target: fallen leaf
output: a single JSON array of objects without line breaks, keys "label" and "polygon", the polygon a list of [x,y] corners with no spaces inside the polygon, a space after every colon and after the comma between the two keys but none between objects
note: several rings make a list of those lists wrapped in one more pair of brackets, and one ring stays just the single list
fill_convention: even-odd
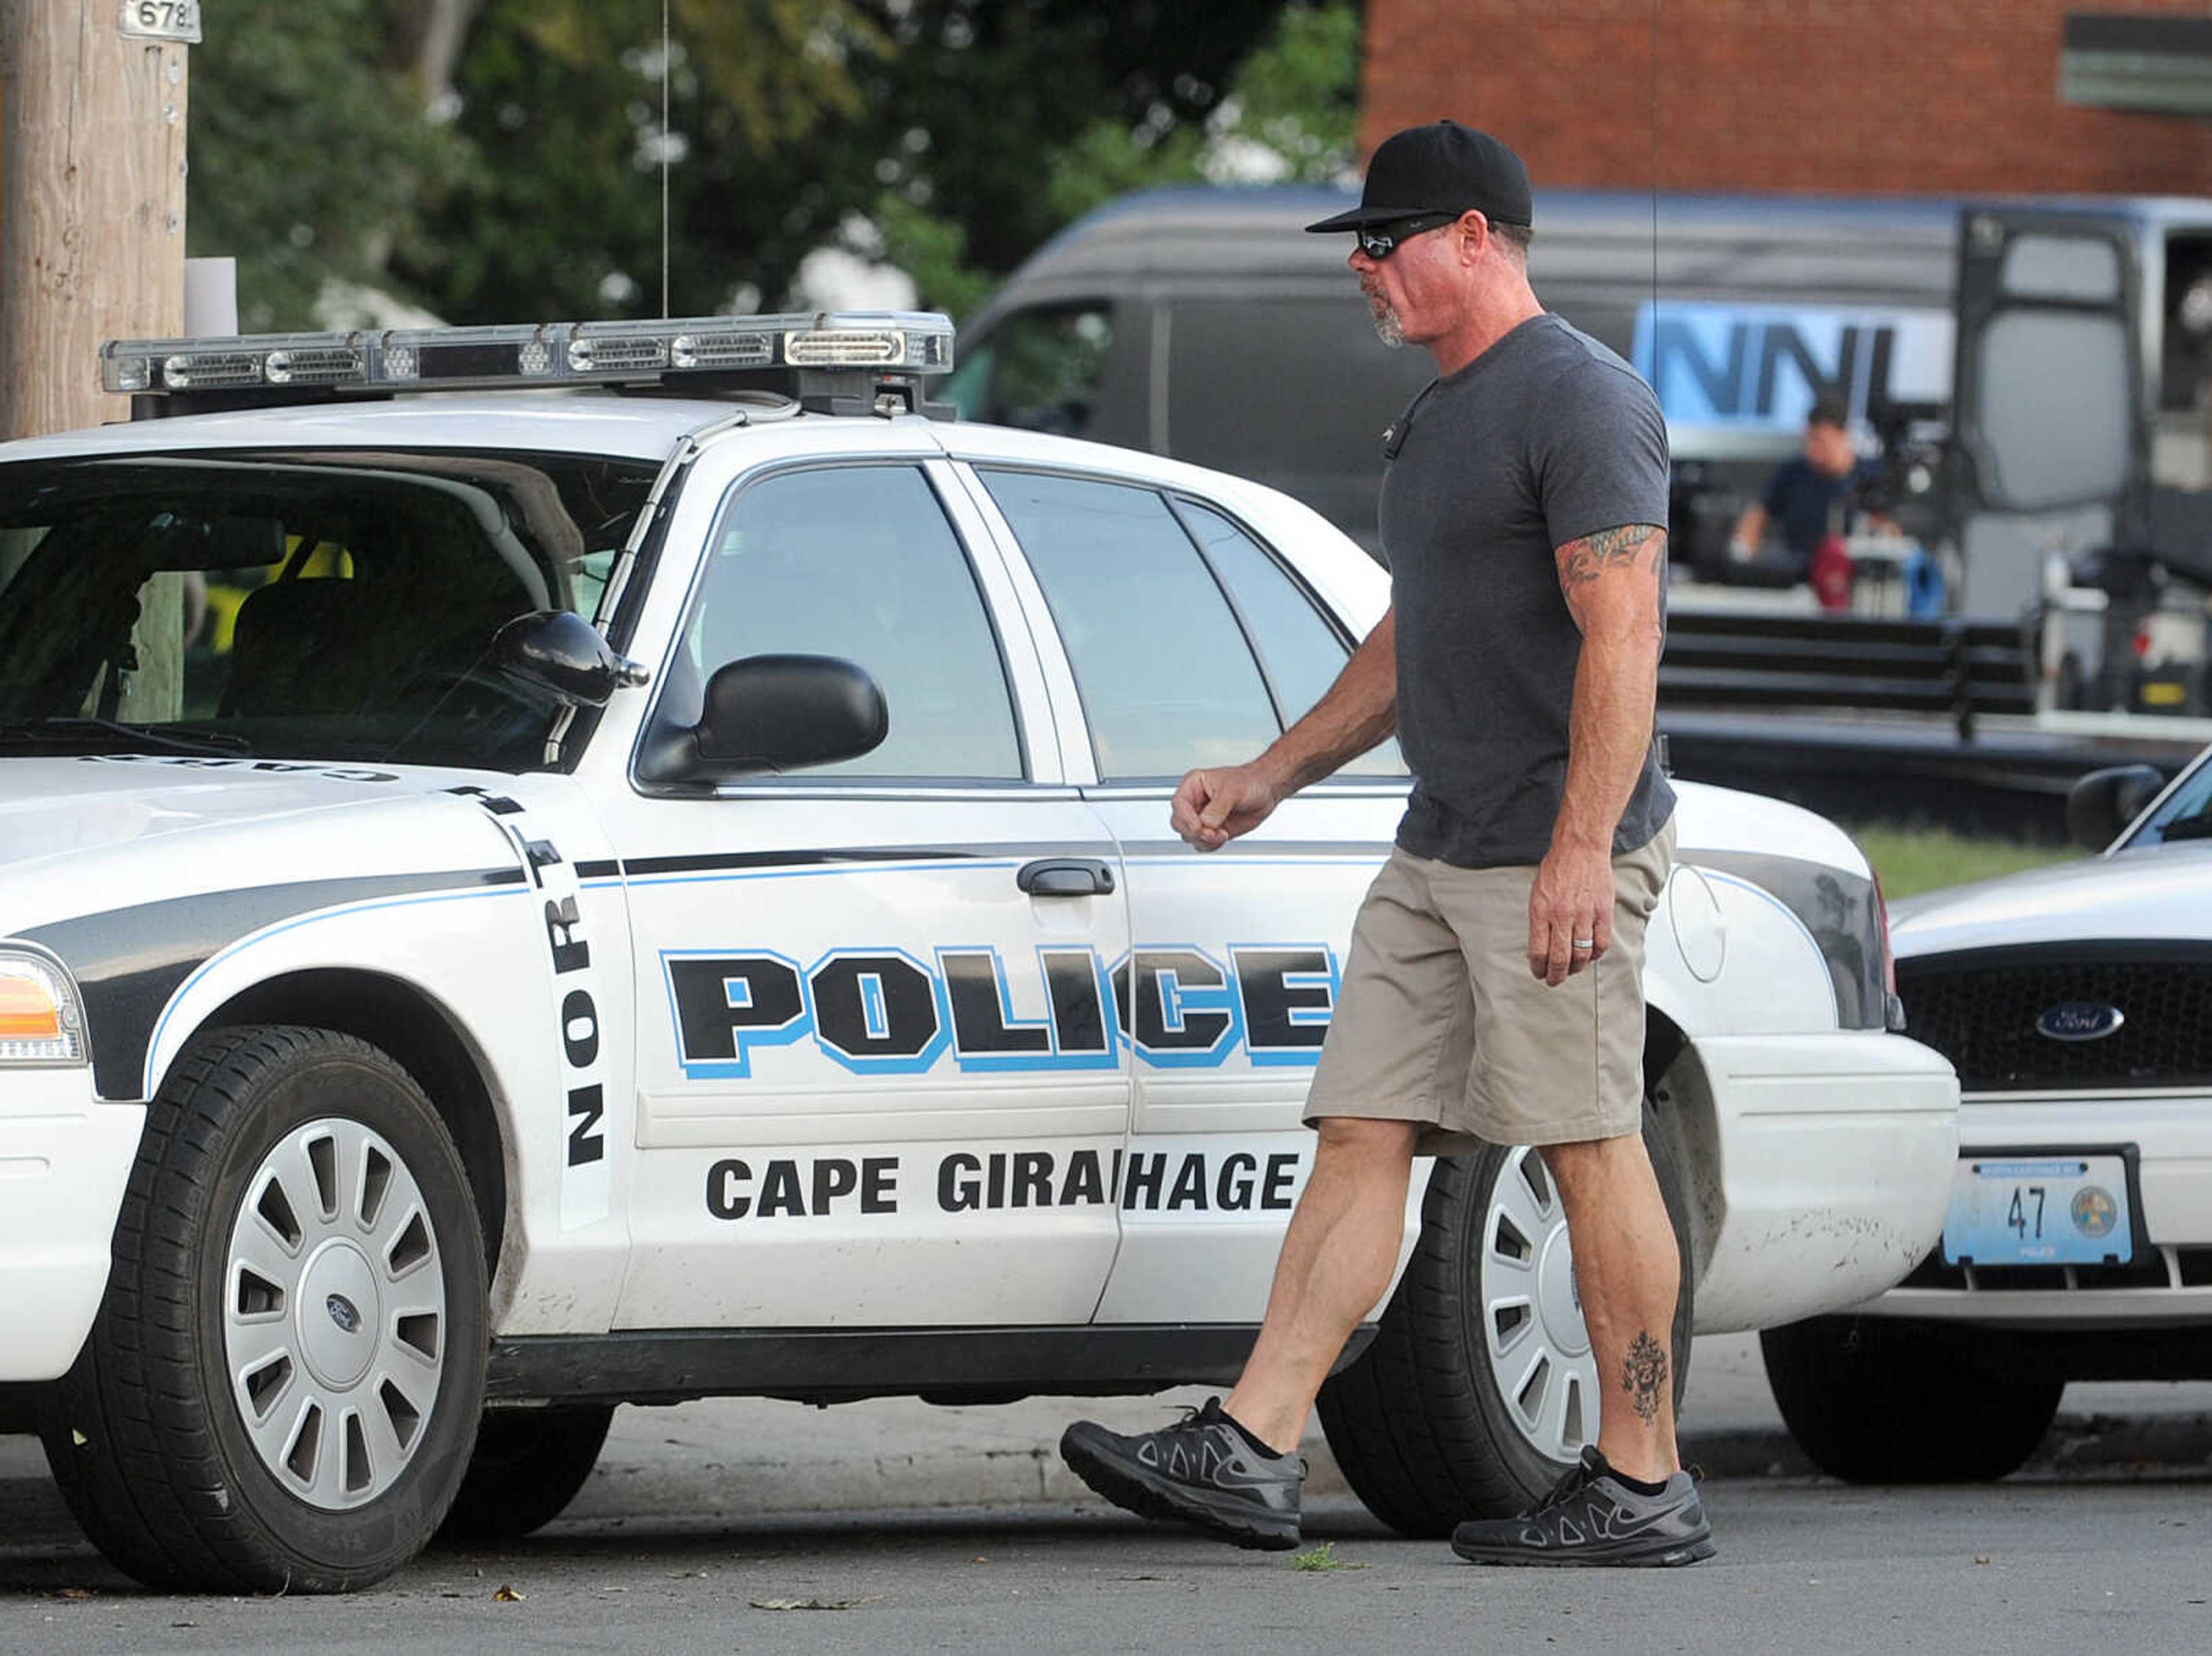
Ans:
[{"label": "fallen leaf", "polygon": [[510,1585],[503,1584],[491,1594],[492,1601],[502,1603],[518,1603],[525,1601],[526,1596],[516,1590]]},{"label": "fallen leaf", "polygon": [[969,1562],[973,1563],[986,1563],[989,1562],[988,1556],[978,1555],[972,1557]]},{"label": "fallen leaf", "polygon": [[95,1597],[93,1590],[79,1586],[64,1586],[55,1591],[52,1596],[70,1600],[87,1600]]},{"label": "fallen leaf", "polygon": [[836,1600],[826,1600],[819,1598],[757,1598],[748,1601],[753,1608],[771,1611],[844,1611],[873,1600],[882,1595],[872,1595],[866,1598]]}]

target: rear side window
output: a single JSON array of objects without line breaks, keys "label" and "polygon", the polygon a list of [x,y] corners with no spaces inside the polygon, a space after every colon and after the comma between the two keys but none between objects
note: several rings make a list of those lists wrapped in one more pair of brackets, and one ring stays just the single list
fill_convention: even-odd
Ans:
[{"label": "rear side window", "polygon": [[1195,767],[1242,762],[1260,752],[1280,731],[1266,682],[1224,593],[1175,513],[1158,492],[1131,486],[1027,473],[985,471],[980,476],[1020,542],[1048,604],[1076,677],[1102,779],[1172,779]]},{"label": "rear side window", "polygon": [[668,715],[686,722],[696,719],[704,681],[724,664],[751,656],[787,652],[833,656],[857,663],[883,688],[889,713],[889,736],[872,753],[803,773],[1015,780],[1024,773],[1002,656],[967,557],[926,477],[908,465],[843,465],[776,475],[744,488],[724,515],[699,603],[670,670]]},{"label": "rear side window", "polygon": [[982,342],[963,348],[962,365],[946,384],[943,393],[964,419],[1060,434],[1082,435],[1090,428],[1113,334],[1111,311],[1101,303],[1038,308],[1012,314]]},{"label": "rear side window", "polygon": [[[1321,699],[1349,659],[1350,646],[1296,579],[1237,525],[1214,509],[1182,498],[1176,507],[1231,599],[1261,660],[1285,724],[1293,723]],[[1394,737],[1341,767],[1340,775],[1403,775],[1407,769]]]}]

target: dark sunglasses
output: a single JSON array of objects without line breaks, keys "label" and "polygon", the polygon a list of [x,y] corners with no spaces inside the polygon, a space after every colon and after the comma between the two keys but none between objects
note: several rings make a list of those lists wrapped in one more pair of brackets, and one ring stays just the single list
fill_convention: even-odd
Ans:
[{"label": "dark sunglasses", "polygon": [[1438,213],[1415,216],[1390,221],[1378,227],[1358,228],[1354,233],[1361,251],[1372,260],[1380,261],[1387,258],[1405,240],[1455,222],[1460,215]]}]

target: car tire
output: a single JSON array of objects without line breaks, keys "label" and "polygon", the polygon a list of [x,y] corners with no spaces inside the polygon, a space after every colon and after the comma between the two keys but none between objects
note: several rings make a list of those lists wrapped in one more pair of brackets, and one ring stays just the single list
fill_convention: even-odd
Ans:
[{"label": "car tire", "polygon": [[124,1572],[157,1589],[237,1592],[337,1592],[374,1583],[404,1564],[434,1532],[465,1471],[481,1408],[487,1347],[485,1251],[465,1167],[445,1124],[406,1070],[368,1042],[325,1029],[266,1025],[219,1031],[192,1046],[152,1102],[115,1234],[110,1282],[84,1350],[45,1403],[42,1434],[49,1462],[72,1513],[102,1553]]},{"label": "car tire", "polygon": [[[1426,1190],[1420,1237],[1370,1344],[1323,1386],[1316,1405],[1332,1450],[1352,1490],[1376,1517],[1408,1537],[1443,1537],[1464,1519],[1522,1512],[1549,1489],[1597,1429],[1597,1379],[1572,1289],[1555,1188],[1534,1151],[1488,1146],[1474,1155],[1438,1159]],[[1681,1155],[1665,1117],[1646,1101],[1643,1135],[1675,1234],[1682,1277],[1672,1338],[1674,1402],[1679,1409],[1688,1370],[1694,1277]],[[1525,1253],[1547,1293],[1520,1294],[1528,1270],[1510,1262]]]},{"label": "car tire", "polygon": [[2050,1428],[2063,1391],[2063,1382],[2004,1380],[1974,1361],[1973,1338],[1968,1331],[1882,1318],[1820,1317],[1765,1331],[1760,1337],[1765,1370],[1782,1416],[1796,1443],[1823,1472],[1853,1483],[1929,1483],[1989,1481],[2017,1470],[2033,1453]]},{"label": "car tire", "polygon": [[557,1517],[582,1488],[597,1462],[614,1412],[611,1406],[501,1410],[488,1410],[480,1422],[468,1471],[438,1536],[442,1543],[479,1543],[514,1540],[530,1534]]}]

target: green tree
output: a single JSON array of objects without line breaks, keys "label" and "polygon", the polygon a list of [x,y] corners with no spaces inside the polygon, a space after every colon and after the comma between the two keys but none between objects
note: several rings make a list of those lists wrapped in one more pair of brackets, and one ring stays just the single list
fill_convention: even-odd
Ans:
[{"label": "green tree", "polygon": [[378,282],[392,255],[416,244],[422,230],[422,203],[466,176],[468,153],[452,131],[424,117],[403,72],[386,66],[386,16],[380,0],[325,0],[308,7],[288,0],[228,0],[205,9],[204,40],[192,53],[189,106],[187,251],[238,257],[240,325],[251,329],[309,326],[313,304],[328,279]]},{"label": "green tree", "polygon": [[890,45],[865,9],[834,0],[672,0],[670,51],[661,51],[659,0],[488,0],[454,71],[455,123],[477,164],[432,208],[434,244],[410,250],[396,271],[452,320],[658,313],[663,274],[661,192],[664,163],[669,197],[666,278],[670,308],[678,314],[718,311],[747,297],[776,296],[834,204],[790,173],[823,127],[866,118],[853,67],[888,52]]},{"label": "green tree", "polygon": [[886,191],[875,213],[890,260],[914,276],[923,303],[961,314],[1051,231],[1120,194],[1158,185],[1247,179],[1327,181],[1348,174],[1353,162],[1358,109],[1360,16],[1352,0],[1272,8],[1242,39],[1252,51],[1237,53],[1237,36],[1219,36],[1206,73],[1226,77],[1226,92],[1190,70],[1163,79],[1160,70],[1139,68],[1125,74],[1115,95],[1099,97],[1096,112],[1038,151],[1022,151],[1024,188],[1017,211],[992,213],[990,223],[1019,225],[1019,237],[984,241],[967,235],[967,221],[979,209],[971,189],[951,188],[953,167],[939,144],[927,145],[899,187]]},{"label": "green tree", "polygon": [[[456,321],[510,316],[524,294],[547,314],[650,314],[659,304],[659,156],[669,154],[668,306],[678,313],[789,301],[802,258],[827,243],[886,259],[915,275],[924,302],[962,310],[1070,215],[1067,198],[1054,180],[1062,155],[1095,119],[1123,130],[1189,128],[1215,103],[1219,80],[1277,18],[1284,0],[1214,0],[1202,7],[1151,0],[1105,8],[1091,0],[854,0],[831,8],[781,0],[676,0],[666,134],[659,130],[659,7],[650,0],[487,0],[455,74],[461,127],[483,165],[437,207],[438,252],[400,271]],[[1131,166],[1121,174],[1133,185],[1158,177],[1158,167]]]},{"label": "green tree", "polygon": [[[1362,18],[1351,0],[1324,0],[1322,3],[1291,5],[1284,11],[1267,41],[1237,69],[1228,94],[1208,124],[1212,157],[1200,163],[1211,178],[1233,175],[1224,152],[1242,149],[1250,175],[1308,183],[1332,183],[1352,176],[1356,163]],[[1272,161],[1252,167],[1263,155]]]},{"label": "green tree", "polygon": [[457,322],[657,313],[664,280],[676,314],[787,303],[808,252],[836,244],[905,270],[928,305],[962,312],[1067,219],[1124,189],[1251,167],[1255,149],[1282,156],[1285,176],[1314,176],[1348,147],[1358,36],[1355,5],[1261,0],[1134,0],[1105,8],[1091,0],[669,0],[672,50],[661,51],[661,0],[327,0],[315,7],[224,0],[194,61],[191,247],[240,256],[242,320],[254,327],[307,325],[313,297],[331,276],[376,284]]}]

